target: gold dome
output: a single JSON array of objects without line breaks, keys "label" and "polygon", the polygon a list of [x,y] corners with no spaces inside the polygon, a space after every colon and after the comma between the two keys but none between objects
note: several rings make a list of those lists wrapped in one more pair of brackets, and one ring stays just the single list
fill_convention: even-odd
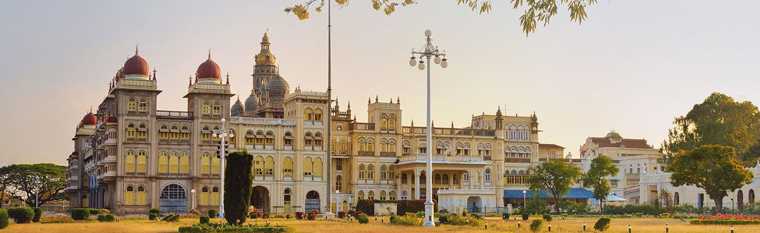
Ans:
[{"label": "gold dome", "polygon": [[261,46],[261,51],[255,57],[255,61],[256,65],[277,65],[277,58],[272,53],[270,49],[270,45],[268,33],[265,33],[262,39]]}]

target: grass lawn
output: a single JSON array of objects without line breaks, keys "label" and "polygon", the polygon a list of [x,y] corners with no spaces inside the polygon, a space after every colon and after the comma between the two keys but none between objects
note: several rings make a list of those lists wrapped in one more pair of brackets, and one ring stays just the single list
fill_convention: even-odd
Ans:
[{"label": "grass lawn", "polygon": [[[292,227],[297,233],[315,233],[319,232],[338,233],[404,233],[431,232],[472,233],[477,232],[481,233],[494,232],[529,232],[528,223],[522,223],[521,229],[516,228],[516,221],[505,222],[497,218],[487,218],[487,227],[455,226],[446,225],[434,228],[427,228],[411,226],[399,226],[387,224],[388,218],[378,219],[377,223],[371,216],[369,224],[359,224],[355,222],[350,223],[339,220],[328,221],[324,220],[312,221],[280,220],[248,220],[261,224],[268,222]],[[7,228],[0,231],[0,233],[118,233],[126,232],[149,233],[176,233],[179,226],[190,225],[197,222],[197,219],[186,218],[177,223],[156,222],[145,220],[124,220],[114,223],[84,222],[53,224],[12,224]],[[627,224],[631,224],[635,233],[665,233],[665,223],[669,224],[671,233],[712,233],[729,232],[729,226],[717,225],[692,225],[677,219],[637,218],[613,218],[610,229],[605,232],[618,233],[627,233]],[[597,218],[570,218],[563,220],[557,217],[551,223],[553,232],[581,232],[581,226],[585,223],[590,233]],[[760,232],[760,225],[744,225],[735,227],[737,233],[751,233]],[[546,231],[546,223],[543,230]]]}]

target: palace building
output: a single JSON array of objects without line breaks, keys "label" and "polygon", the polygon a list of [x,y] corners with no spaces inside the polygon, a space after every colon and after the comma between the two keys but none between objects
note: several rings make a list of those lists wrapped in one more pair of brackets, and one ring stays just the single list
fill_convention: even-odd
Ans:
[{"label": "palace building", "polygon": [[[228,151],[246,151],[253,155],[253,192],[251,204],[258,211],[275,214],[317,210],[321,212],[347,211],[359,200],[408,200],[425,199],[425,176],[433,176],[433,196],[439,208],[452,211],[489,212],[512,204],[521,205],[521,201],[506,198],[505,193],[526,190],[528,169],[539,162],[539,158],[562,158],[563,147],[539,143],[539,123],[535,114],[525,116],[507,115],[497,108],[495,113],[472,116],[471,124],[465,127],[434,126],[433,148],[426,148],[425,126],[403,125],[401,99],[382,101],[378,97],[368,100],[366,121],[357,121],[349,102],[344,110],[338,102],[329,110],[327,92],[291,89],[286,79],[279,74],[280,67],[270,47],[269,35],[264,33],[259,53],[254,56],[251,92],[243,104],[239,97],[232,105],[229,79],[222,76],[222,68],[210,57],[201,63],[189,81],[186,97],[188,108],[183,111],[158,110],[156,103],[159,93],[156,71],[151,72],[148,61],[137,52],[118,69],[110,84],[107,93],[94,112],[87,113],[77,126],[74,138],[74,150],[69,156],[68,184],[66,192],[72,206],[107,208],[118,214],[143,214],[153,207],[168,212],[204,211],[218,207],[220,200],[220,138],[216,135],[223,129],[230,133]],[[433,153],[433,174],[425,174],[425,164],[428,153]],[[327,113],[332,118],[331,138],[327,138]],[[333,151],[328,159],[327,142]]]}]

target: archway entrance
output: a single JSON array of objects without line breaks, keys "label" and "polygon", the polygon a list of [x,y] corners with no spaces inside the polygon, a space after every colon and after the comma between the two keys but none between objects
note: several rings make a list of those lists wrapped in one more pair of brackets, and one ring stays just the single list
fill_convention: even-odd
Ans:
[{"label": "archway entrance", "polygon": [[750,189],[748,193],[748,204],[751,206],[749,207],[754,207],[755,203],[755,194],[753,189]]},{"label": "archway entrance", "polygon": [[265,187],[261,186],[255,186],[252,191],[251,200],[251,204],[255,209],[255,211],[263,214],[264,213],[270,213],[270,197],[269,192]]},{"label": "archway entrance", "polygon": [[738,190],[737,195],[737,206],[739,210],[743,210],[744,205],[743,198],[743,192],[742,190]]},{"label": "archway entrance", "polygon": [[162,189],[159,201],[160,203],[160,212],[187,212],[187,199],[185,190],[180,185],[174,184],[170,184]]},{"label": "archway entrance", "polygon": [[478,196],[469,196],[467,200],[467,211],[471,213],[480,213],[482,210],[482,201],[480,197]]},{"label": "archway entrance", "polygon": [[309,191],[306,195],[305,206],[305,210],[307,213],[315,210],[320,213],[320,200],[319,193],[315,191]]}]

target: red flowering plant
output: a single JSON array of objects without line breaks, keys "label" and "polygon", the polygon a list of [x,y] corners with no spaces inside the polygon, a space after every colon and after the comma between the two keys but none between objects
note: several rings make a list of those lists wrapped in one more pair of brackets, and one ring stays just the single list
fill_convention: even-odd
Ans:
[{"label": "red flowering plant", "polygon": [[701,216],[696,220],[691,221],[692,224],[727,224],[731,225],[752,224],[760,224],[760,215],[750,215],[728,214],[718,214],[716,215],[705,215]]}]

